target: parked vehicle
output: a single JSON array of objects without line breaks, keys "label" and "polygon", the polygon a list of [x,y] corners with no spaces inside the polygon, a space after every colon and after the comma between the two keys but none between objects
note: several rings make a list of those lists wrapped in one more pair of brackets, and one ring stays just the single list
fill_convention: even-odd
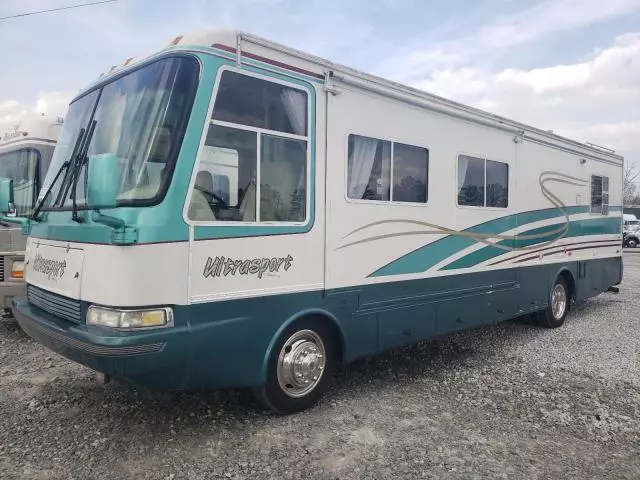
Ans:
[{"label": "parked vehicle", "polygon": [[[27,246],[28,297],[14,301],[15,315],[26,332],[47,347],[106,375],[147,388],[165,390],[250,386],[267,407],[283,414],[308,408],[322,396],[334,365],[446,333],[534,313],[540,326],[561,327],[573,302],[597,295],[622,281],[622,158],[615,154],[388,81],[241,32],[216,30],[178,37],[158,53],[114,67],[72,101],[37,208],[30,219],[22,222],[30,234]],[[0,179],[0,207],[10,198],[10,183]]]},{"label": "parked vehicle", "polygon": [[[61,119],[54,119],[44,116],[25,118],[0,136],[0,177],[9,178],[13,183],[13,215],[24,218],[28,217],[34,208],[41,182],[45,177],[62,123]],[[11,316],[11,301],[15,296],[25,296],[24,269],[24,252],[27,238],[22,234],[20,227],[3,221],[0,225],[0,304],[3,316]]]},{"label": "parked vehicle", "polygon": [[623,245],[629,248],[636,248],[640,243],[640,222],[635,215],[629,214],[623,214]]}]

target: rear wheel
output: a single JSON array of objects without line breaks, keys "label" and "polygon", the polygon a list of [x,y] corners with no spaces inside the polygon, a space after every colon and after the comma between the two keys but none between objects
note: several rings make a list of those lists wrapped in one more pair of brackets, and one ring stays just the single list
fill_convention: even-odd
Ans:
[{"label": "rear wheel", "polygon": [[629,238],[626,243],[628,248],[636,248],[638,245],[638,240],[634,238]]},{"label": "rear wheel", "polygon": [[298,412],[312,407],[320,398],[330,383],[331,372],[334,365],[335,353],[331,331],[320,319],[309,319],[298,322],[290,327],[282,334],[271,353],[265,386],[253,392],[264,406],[278,414],[286,414]]},{"label": "rear wheel", "polygon": [[570,308],[570,295],[567,284],[564,278],[561,275],[556,281],[550,295],[550,300],[548,308],[542,311],[537,313],[536,319],[536,323],[547,328],[556,328],[562,326]]}]

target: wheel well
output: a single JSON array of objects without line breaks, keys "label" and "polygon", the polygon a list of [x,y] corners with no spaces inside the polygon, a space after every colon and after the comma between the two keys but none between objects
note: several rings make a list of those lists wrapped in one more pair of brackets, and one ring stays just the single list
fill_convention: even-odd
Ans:
[{"label": "wheel well", "polygon": [[335,351],[337,361],[343,363],[345,350],[343,333],[336,320],[336,319],[328,315],[321,313],[314,313],[299,318],[295,321],[308,320],[310,319],[319,321],[328,326]]},{"label": "wheel well", "polygon": [[570,271],[566,270],[563,270],[558,277],[563,279],[567,285],[569,292],[569,298],[575,300],[576,296],[576,287],[574,278]]}]

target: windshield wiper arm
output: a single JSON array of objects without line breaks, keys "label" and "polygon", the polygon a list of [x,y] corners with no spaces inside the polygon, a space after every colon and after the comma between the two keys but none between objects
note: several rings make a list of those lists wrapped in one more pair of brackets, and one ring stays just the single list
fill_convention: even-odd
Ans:
[{"label": "windshield wiper arm", "polygon": [[72,207],[72,220],[78,223],[82,223],[83,219],[78,216],[77,195],[77,184],[79,180],[79,176],[83,165],[87,160],[87,154],[90,144],[97,122],[94,118],[90,125],[83,143],[78,153],[73,172],[71,191]]},{"label": "windshield wiper arm", "polygon": [[[81,128],[69,160],[66,160],[61,166],[56,175],[43,196],[41,201],[36,205],[33,212],[31,216],[32,219],[37,221],[37,217],[48,196],[50,195],[53,188],[63,171],[67,172],[72,161],[75,155],[79,148],[85,132],[85,128]],[[61,190],[61,192],[63,188],[63,184]]]}]

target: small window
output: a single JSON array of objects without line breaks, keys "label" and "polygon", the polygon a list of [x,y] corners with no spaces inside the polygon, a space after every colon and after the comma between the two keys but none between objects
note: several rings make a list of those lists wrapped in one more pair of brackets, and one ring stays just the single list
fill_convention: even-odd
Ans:
[{"label": "small window", "polygon": [[213,112],[213,120],[222,121],[264,129],[303,136],[307,136],[307,96],[305,92],[275,83],[230,71],[223,71]]},{"label": "small window", "polygon": [[350,135],[348,141],[348,197],[353,199],[418,203],[427,203],[428,194],[428,149],[357,135]]},{"label": "small window", "polygon": [[508,208],[508,183],[509,169],[508,164],[487,159],[463,155],[459,155],[458,160],[458,204],[464,206],[503,208]]},{"label": "small window", "polygon": [[508,164],[491,160],[487,160],[486,165],[486,206],[491,207],[506,208],[508,205]]},{"label": "small window", "polygon": [[393,181],[392,200],[402,202],[426,203],[428,195],[428,149],[395,143],[393,146]]},{"label": "small window", "polygon": [[598,176],[591,176],[591,212],[604,215],[608,215],[609,207],[609,181],[608,177]]}]

